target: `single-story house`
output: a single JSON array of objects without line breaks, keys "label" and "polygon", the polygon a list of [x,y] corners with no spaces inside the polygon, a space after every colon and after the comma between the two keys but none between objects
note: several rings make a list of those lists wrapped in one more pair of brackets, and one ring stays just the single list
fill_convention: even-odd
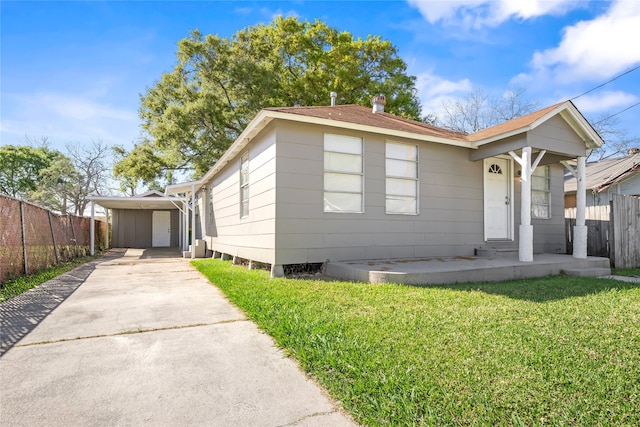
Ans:
[{"label": "single-story house", "polygon": [[132,197],[100,197],[96,196],[88,198],[92,201],[92,218],[95,214],[95,204],[102,206],[105,210],[108,222],[112,224],[112,233],[110,246],[116,248],[180,247],[186,228],[181,220],[180,211],[185,212],[185,200],[174,197],[168,197],[155,189]]},{"label": "single-story house", "polygon": [[[562,102],[527,115],[469,135],[439,128],[384,112],[384,96],[375,96],[372,109],[357,105],[269,108],[261,110],[227,151],[203,177],[197,181],[167,186],[165,194],[192,198],[197,216],[196,238],[203,239],[214,256],[225,255],[270,264],[273,277],[283,275],[285,265],[335,261],[450,256],[472,256],[481,247],[514,247],[523,262],[533,261],[533,253],[566,253],[564,209],[564,165],[577,158],[576,175],[583,178],[586,152],[604,142],[571,101]],[[574,257],[586,259],[586,226],[577,221]]]},{"label": "single-story house", "polygon": [[[586,206],[596,206],[609,205],[613,194],[619,194],[640,197],[640,148],[631,148],[627,156],[586,163]],[[566,173],[564,186],[565,192],[565,206],[569,208],[576,207],[576,201],[577,181],[573,175]]]}]

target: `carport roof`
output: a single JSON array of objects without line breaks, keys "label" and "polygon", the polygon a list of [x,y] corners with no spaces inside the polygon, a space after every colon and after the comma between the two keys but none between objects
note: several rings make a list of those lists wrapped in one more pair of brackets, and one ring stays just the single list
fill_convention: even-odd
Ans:
[{"label": "carport roof", "polygon": [[133,209],[156,210],[179,209],[179,204],[183,203],[186,199],[178,197],[159,196],[135,197],[101,197],[95,196],[88,199],[94,203],[108,209]]}]

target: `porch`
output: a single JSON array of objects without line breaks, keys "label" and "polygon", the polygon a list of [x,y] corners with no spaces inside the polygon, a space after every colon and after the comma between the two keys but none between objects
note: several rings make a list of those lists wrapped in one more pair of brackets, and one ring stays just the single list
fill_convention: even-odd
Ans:
[{"label": "porch", "polygon": [[468,256],[401,259],[328,262],[326,266],[326,274],[331,277],[346,280],[375,283],[393,283],[414,285],[437,284],[447,284],[469,282],[501,281],[564,274],[578,276],[606,276],[611,274],[609,259],[600,257],[588,257],[584,259],[576,259],[570,255],[550,254],[534,254],[533,261],[525,262],[510,258]]}]

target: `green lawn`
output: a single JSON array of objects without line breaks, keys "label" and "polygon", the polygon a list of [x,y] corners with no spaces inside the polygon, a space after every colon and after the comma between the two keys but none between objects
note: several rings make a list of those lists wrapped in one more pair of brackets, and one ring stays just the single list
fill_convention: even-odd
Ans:
[{"label": "green lawn", "polygon": [[371,426],[382,425],[640,425],[640,285],[594,278],[553,277],[509,282],[425,287],[381,285],[314,280],[270,279],[265,271],[252,271],[218,260],[201,260],[193,263],[201,271],[315,378],[351,413],[357,422]]},{"label": "green lawn", "polygon": [[86,256],[73,259],[67,262],[55,265],[31,275],[18,277],[8,281],[0,285],[0,302],[5,301],[58,276],[71,270],[95,258],[91,256]]},{"label": "green lawn", "polygon": [[619,275],[636,277],[640,277],[640,268],[627,268],[625,269],[613,269],[612,274]]}]

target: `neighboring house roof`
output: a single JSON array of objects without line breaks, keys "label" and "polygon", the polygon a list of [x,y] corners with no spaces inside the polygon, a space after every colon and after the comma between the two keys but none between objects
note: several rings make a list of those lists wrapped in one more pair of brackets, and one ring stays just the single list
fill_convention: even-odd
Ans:
[{"label": "neighboring house roof", "polygon": [[470,135],[440,128],[387,113],[373,113],[371,109],[357,105],[316,106],[306,107],[283,107],[265,108],[259,112],[231,146],[202,178],[196,181],[167,186],[165,194],[178,194],[198,190],[230,161],[237,156],[253,138],[273,120],[286,120],[318,125],[323,125],[368,132],[394,137],[413,139],[475,149],[495,141],[530,131],[554,116],[560,115],[586,143],[587,148],[595,148],[603,144],[602,139],[577,109],[571,101],[565,101]]},{"label": "neighboring house roof", "polygon": [[[640,172],[640,153],[636,153],[624,157],[593,162],[586,165],[586,189],[598,192],[604,191],[611,186],[627,179],[633,175]],[[568,173],[565,176],[564,188],[566,193],[575,193],[577,189],[577,182],[575,178],[572,174]]]}]

